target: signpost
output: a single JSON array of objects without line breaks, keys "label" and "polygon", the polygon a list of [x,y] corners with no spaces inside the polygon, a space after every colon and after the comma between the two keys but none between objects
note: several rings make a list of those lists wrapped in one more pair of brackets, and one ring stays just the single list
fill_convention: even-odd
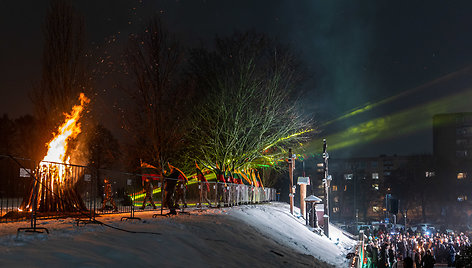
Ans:
[{"label": "signpost", "polygon": [[20,167],[20,172],[19,176],[22,177],[30,177],[31,169],[21,168]]}]

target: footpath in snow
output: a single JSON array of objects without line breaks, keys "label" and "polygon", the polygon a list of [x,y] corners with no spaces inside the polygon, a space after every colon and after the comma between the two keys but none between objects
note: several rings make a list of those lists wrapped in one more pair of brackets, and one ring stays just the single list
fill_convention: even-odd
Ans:
[{"label": "footpath in snow", "polygon": [[181,214],[170,217],[151,217],[157,211],[148,211],[136,213],[142,220],[119,221],[125,214],[108,215],[96,219],[117,228],[146,233],[134,233],[124,232],[101,225],[92,224],[77,226],[75,219],[67,219],[38,221],[38,227],[49,228],[50,234],[39,234],[21,233],[17,236],[16,231],[18,227],[28,227],[28,222],[0,224],[0,267],[141,267],[145,266],[158,267],[348,267],[348,261],[345,257],[348,252],[352,252],[356,242],[347,237],[338,228],[331,226],[331,239],[318,235],[305,226],[305,221],[289,214],[289,204],[273,202],[268,204],[248,205],[229,208],[203,210],[190,210],[190,214]]}]

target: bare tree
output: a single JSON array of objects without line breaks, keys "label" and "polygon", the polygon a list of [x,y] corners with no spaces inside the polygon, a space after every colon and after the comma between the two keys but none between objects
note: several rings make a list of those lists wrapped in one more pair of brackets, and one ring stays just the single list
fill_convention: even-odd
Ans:
[{"label": "bare tree", "polygon": [[202,99],[196,109],[192,139],[196,156],[200,162],[212,169],[218,167],[225,170],[256,168],[262,164],[272,164],[282,157],[286,157],[288,147],[298,147],[301,141],[305,141],[311,131],[310,121],[303,117],[297,110],[298,84],[300,80],[298,60],[290,53],[289,49],[262,35],[251,33],[237,33],[228,38],[217,38],[215,51],[209,52],[203,49],[192,52],[191,71],[201,95],[206,97]]},{"label": "bare tree", "polygon": [[85,92],[88,88],[90,82],[85,59],[86,54],[85,50],[84,23],[82,18],[74,9],[68,0],[51,0],[44,27],[44,44],[42,60],[42,76],[38,87],[34,88],[31,97],[34,104],[36,114],[38,118],[42,123],[45,141],[50,138],[50,134],[61,122],[64,119],[63,114],[71,109],[78,97],[80,92]]},{"label": "bare tree", "polygon": [[183,51],[175,38],[163,28],[162,24],[157,18],[153,18],[142,33],[131,37],[126,53],[128,72],[134,83],[126,89],[134,102],[133,111],[128,114],[127,127],[128,131],[133,137],[137,148],[144,160],[150,162],[163,172],[166,163],[176,158],[183,145],[183,138],[186,133],[186,101],[188,96],[185,88],[179,82],[179,72],[183,57]]}]

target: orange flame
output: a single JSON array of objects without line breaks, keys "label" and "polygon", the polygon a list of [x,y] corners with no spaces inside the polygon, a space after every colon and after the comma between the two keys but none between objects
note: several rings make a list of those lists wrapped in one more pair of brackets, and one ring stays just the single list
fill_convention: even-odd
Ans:
[{"label": "orange flame", "polygon": [[[57,163],[63,163],[70,164],[70,156],[66,155],[68,147],[68,143],[70,139],[76,138],[81,131],[81,126],[79,122],[80,116],[83,111],[85,106],[90,101],[82,92],[79,97],[80,105],[73,106],[71,114],[65,114],[66,118],[64,123],[58,128],[57,133],[54,133],[54,137],[47,145],[49,150],[38,167],[38,171],[39,181],[32,187],[37,187],[35,196],[31,195],[29,199],[24,200],[18,211],[32,211],[33,203],[45,211],[53,211],[71,209],[64,204],[56,200],[63,198],[67,190],[70,194],[75,180],[71,177],[72,169],[70,165],[56,164]],[[72,207],[76,208],[80,201],[76,200]],[[48,188],[48,191],[43,190]]]},{"label": "orange flame", "polygon": [[72,110],[72,114],[66,114],[66,120],[58,129],[58,131],[54,138],[48,143],[48,150],[47,154],[42,161],[59,162],[69,163],[70,157],[66,155],[68,144],[69,139],[74,138],[81,132],[81,126],[78,121],[81,113],[84,109],[84,105],[91,101],[81,92],[79,99],[80,101],[80,105],[75,105]]},{"label": "orange flame", "polygon": [[[70,164],[70,156],[66,156],[69,140],[77,137],[77,136],[81,131],[81,125],[78,121],[83,110],[84,110],[85,105],[91,101],[82,93],[79,95],[80,105],[75,105],[72,109],[71,114],[66,114],[66,120],[58,129],[57,133],[53,139],[48,144],[48,151],[46,155],[40,163],[41,174],[49,173],[55,174],[54,176],[60,184],[64,183],[64,180],[69,171],[70,167],[62,165],[57,165],[47,162],[60,162]],[[48,186],[52,189],[54,189],[54,182],[50,181]]]}]

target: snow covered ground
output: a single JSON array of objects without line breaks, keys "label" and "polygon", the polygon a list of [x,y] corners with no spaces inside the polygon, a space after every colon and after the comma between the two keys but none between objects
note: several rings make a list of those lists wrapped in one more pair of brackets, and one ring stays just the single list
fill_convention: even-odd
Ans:
[{"label": "snow covered ground", "polygon": [[21,233],[17,236],[16,231],[18,227],[28,227],[28,222],[0,224],[0,267],[141,267],[145,266],[160,267],[348,267],[348,262],[345,257],[348,252],[352,252],[355,242],[332,225],[331,232],[331,239],[314,233],[304,225],[305,221],[289,214],[289,204],[275,202],[268,204],[248,205],[230,208],[203,210],[190,210],[191,214],[181,214],[171,217],[151,217],[156,211],[148,211],[136,213],[142,220],[120,221],[121,217],[129,215],[122,214],[101,216],[98,220],[112,226],[128,230],[147,233],[135,233],[125,232],[102,225],[91,224],[76,226],[75,219],[67,219],[38,221],[38,227],[49,228],[50,234],[41,234]]}]

